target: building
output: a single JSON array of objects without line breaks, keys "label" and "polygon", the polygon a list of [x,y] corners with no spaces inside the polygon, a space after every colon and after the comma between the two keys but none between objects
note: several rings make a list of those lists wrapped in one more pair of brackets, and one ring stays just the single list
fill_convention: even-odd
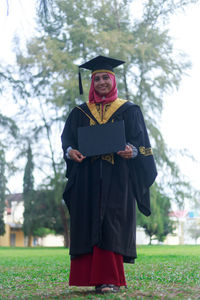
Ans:
[{"label": "building", "polygon": [[0,236],[0,246],[13,246],[22,247],[26,246],[27,240],[24,236],[24,234],[22,230],[24,208],[22,195],[23,194],[20,193],[16,194],[12,194],[7,196],[6,199],[6,206],[4,218],[6,232],[4,236]]},{"label": "building", "polygon": [[[179,211],[174,211],[170,213],[170,218],[176,222],[176,228],[173,234],[169,234],[165,240],[165,244],[175,245],[192,244],[200,244],[200,209],[199,211],[195,210],[196,211],[184,210],[177,210]],[[196,232],[196,236],[195,238],[195,234]]]},{"label": "building", "polygon": [[[25,237],[22,229],[24,208],[23,195],[21,192],[16,194],[11,194],[6,197],[6,206],[4,218],[6,233],[2,236],[0,236],[0,246],[9,247],[9,246],[16,247],[23,247],[28,245],[28,241],[27,237]],[[64,246],[64,240],[63,236],[56,236],[51,234],[43,238],[32,238],[31,242],[31,246],[46,246],[50,247],[54,246],[58,247],[60,246]]]},{"label": "building", "polygon": [[[172,211],[170,214],[170,218],[175,222],[175,229],[173,233],[172,234],[168,234],[166,238],[163,243],[159,242],[156,238],[152,240],[152,244],[178,245],[189,245],[200,244],[200,211],[180,210],[176,211]],[[144,229],[140,227],[138,228],[137,229],[137,244],[140,245],[144,245],[149,244],[149,238],[145,233]],[[194,236],[195,232],[196,234],[196,239]]]}]

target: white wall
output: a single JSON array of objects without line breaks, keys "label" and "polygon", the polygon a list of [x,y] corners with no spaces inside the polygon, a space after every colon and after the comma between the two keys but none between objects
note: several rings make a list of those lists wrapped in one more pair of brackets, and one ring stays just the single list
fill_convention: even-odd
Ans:
[{"label": "white wall", "polygon": [[60,235],[54,235],[51,234],[47,235],[48,236],[42,238],[38,238],[37,243],[38,246],[51,247],[63,247],[64,245],[64,237]]}]

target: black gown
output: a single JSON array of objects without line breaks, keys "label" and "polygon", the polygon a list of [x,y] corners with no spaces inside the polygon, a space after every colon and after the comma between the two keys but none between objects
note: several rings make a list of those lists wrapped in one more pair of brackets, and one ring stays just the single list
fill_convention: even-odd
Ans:
[{"label": "black gown", "polygon": [[[64,154],[64,158],[67,164],[67,169],[66,176],[68,180],[63,196],[70,213],[70,255],[73,257],[82,254],[91,253],[94,246],[96,245],[101,248],[123,255],[124,262],[133,263],[137,256],[136,251],[136,221],[135,210],[136,201],[140,211],[147,216],[151,214],[150,205],[149,188],[155,180],[157,173],[155,164],[143,116],[139,107],[125,100],[117,99],[112,103],[104,106],[103,118],[101,118],[101,104],[98,111],[98,106],[85,103],[73,109],[67,120],[61,137]],[[124,120],[125,128],[126,142],[135,146],[138,150],[138,154],[136,158],[132,159],[125,159],[116,154],[112,154],[86,158],[80,163],[67,159],[66,154],[66,150],[70,146],[74,149],[78,149],[77,138],[77,128],[81,126],[86,126],[101,123],[120,121]]]}]

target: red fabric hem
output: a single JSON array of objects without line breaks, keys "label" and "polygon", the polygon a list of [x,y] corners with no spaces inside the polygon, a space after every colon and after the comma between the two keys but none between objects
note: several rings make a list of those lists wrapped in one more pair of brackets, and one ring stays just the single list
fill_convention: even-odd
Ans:
[{"label": "red fabric hem", "polygon": [[71,260],[71,265],[69,281],[69,286],[95,286],[103,284],[113,284],[117,286],[126,286],[126,282],[124,272],[123,260],[123,256],[115,253],[111,251],[101,249],[95,246],[92,253],[83,255]]}]

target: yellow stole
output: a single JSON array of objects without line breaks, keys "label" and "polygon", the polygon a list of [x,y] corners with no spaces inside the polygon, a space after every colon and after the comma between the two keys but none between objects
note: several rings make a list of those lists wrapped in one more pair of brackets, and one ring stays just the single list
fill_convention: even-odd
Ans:
[{"label": "yellow stole", "polygon": [[[97,104],[87,102],[87,105],[91,113],[95,118],[99,124],[105,124],[111,117],[127,100],[123,100],[118,98],[116,100],[108,104],[104,105],[103,110],[102,112],[97,110]],[[90,125],[94,125],[93,121],[92,123],[91,121]],[[100,103],[100,111],[101,109],[102,103],[101,105]]]}]

